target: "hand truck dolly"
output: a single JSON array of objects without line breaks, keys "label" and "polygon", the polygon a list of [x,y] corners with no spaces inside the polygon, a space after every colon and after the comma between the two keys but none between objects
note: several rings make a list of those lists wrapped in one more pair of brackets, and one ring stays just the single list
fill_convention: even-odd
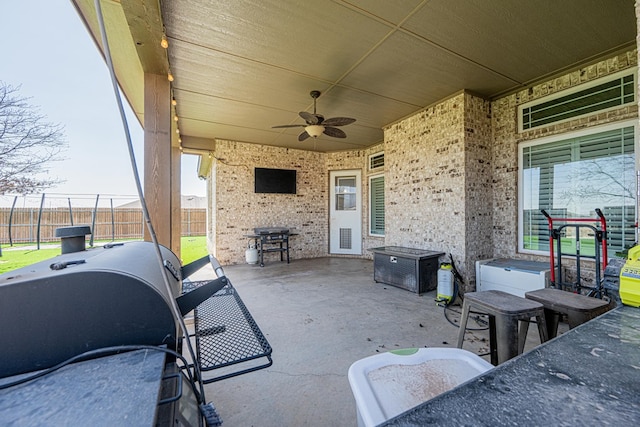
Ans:
[{"label": "hand truck dolly", "polygon": [[[590,296],[602,299],[605,294],[601,276],[607,265],[608,258],[607,251],[607,238],[606,219],[600,209],[595,209],[598,218],[552,218],[543,208],[541,211],[548,221],[549,237],[549,244],[551,271],[550,272],[551,286],[559,289],[572,291],[579,294],[585,293]],[[582,284],[581,273],[581,258],[593,259],[595,263],[595,286],[587,286]],[[576,281],[571,283],[563,281],[562,266],[562,255],[576,256]],[[589,255],[581,252],[580,231],[584,229],[591,230],[595,239],[595,255]],[[574,229],[576,238],[576,253],[563,253],[561,246],[561,235],[567,229]],[[554,223],[565,223],[554,229]],[[599,223],[599,227],[584,223]],[[557,248],[554,256],[554,239]]]}]

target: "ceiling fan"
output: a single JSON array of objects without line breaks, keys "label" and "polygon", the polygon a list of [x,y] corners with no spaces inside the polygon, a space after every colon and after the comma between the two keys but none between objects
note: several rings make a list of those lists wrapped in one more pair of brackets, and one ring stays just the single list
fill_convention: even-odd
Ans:
[{"label": "ceiling fan", "polygon": [[356,119],[344,117],[338,117],[330,118],[325,120],[324,116],[316,113],[316,99],[320,96],[321,92],[313,89],[310,94],[314,101],[314,110],[313,114],[303,111],[299,112],[300,117],[304,119],[307,124],[285,125],[272,126],[272,128],[304,127],[305,130],[298,136],[298,141],[304,141],[310,136],[315,138],[323,134],[333,137],[340,138],[346,138],[345,132],[340,129],[337,129],[336,126],[342,126],[350,124],[356,121]]}]

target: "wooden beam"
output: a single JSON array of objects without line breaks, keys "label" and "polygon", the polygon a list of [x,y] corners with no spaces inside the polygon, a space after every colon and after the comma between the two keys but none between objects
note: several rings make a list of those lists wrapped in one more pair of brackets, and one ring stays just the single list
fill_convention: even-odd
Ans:
[{"label": "wooden beam", "polygon": [[181,242],[182,222],[181,199],[181,150],[177,147],[171,147],[171,187],[170,191],[171,199],[171,244],[170,248],[181,260]]},{"label": "wooden beam", "polygon": [[182,136],[182,145],[184,152],[197,152],[206,153],[211,152],[215,150],[215,139],[208,138],[204,138],[189,136]]},{"label": "wooden beam", "polygon": [[120,3],[128,24],[131,35],[135,44],[139,59],[145,73],[164,75],[166,76],[169,69],[167,52],[160,44],[164,32],[164,28],[160,8],[160,4],[158,0],[139,0],[135,1],[124,1]]},{"label": "wooden beam", "polygon": [[[172,174],[174,170],[172,166],[171,131],[171,107],[170,84],[165,75],[149,74],[145,73],[144,130],[144,195],[151,218],[151,222],[159,243],[167,247],[172,248],[172,224],[174,219],[172,213]],[[145,227],[145,240],[150,241],[151,236]]]}]

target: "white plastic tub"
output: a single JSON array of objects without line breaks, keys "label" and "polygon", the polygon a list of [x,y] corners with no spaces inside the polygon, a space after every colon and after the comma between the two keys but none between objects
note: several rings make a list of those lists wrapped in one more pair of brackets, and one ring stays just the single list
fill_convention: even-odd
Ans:
[{"label": "white plastic tub", "polygon": [[356,402],[358,423],[358,427],[373,427],[469,380],[493,368],[491,364],[480,357],[466,350],[454,348],[423,348],[398,350],[375,355],[357,361],[350,366],[348,373],[349,382]]}]

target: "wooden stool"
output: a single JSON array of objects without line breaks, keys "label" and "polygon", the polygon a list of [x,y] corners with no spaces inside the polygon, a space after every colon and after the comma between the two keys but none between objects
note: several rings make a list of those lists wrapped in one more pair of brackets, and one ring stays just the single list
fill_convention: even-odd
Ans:
[{"label": "wooden stool", "polygon": [[522,353],[524,348],[530,317],[536,317],[541,342],[547,341],[547,331],[543,304],[504,292],[496,290],[486,291],[465,293],[457,347],[462,348],[467,321],[470,311],[485,313],[489,316],[490,346],[491,364],[498,365]]},{"label": "wooden stool", "polygon": [[549,339],[554,338],[557,334],[558,325],[561,313],[567,315],[569,327],[573,328],[604,313],[610,309],[609,303],[603,300],[553,288],[545,288],[525,293],[526,298],[540,303],[544,306],[548,335]]}]

